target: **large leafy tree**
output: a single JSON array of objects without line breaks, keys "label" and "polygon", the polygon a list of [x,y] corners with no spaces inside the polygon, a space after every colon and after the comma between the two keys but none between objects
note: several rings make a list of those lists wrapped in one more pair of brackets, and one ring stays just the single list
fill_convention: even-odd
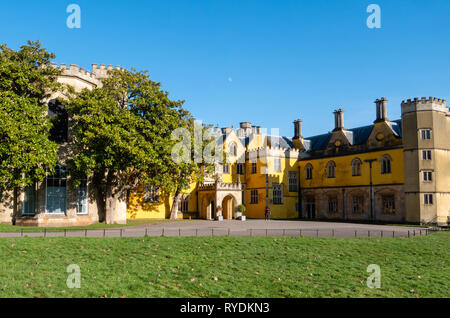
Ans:
[{"label": "large leafy tree", "polygon": [[0,191],[10,190],[42,180],[48,172],[52,171],[57,159],[58,145],[49,140],[49,132],[52,125],[47,115],[48,109],[46,103],[51,93],[61,88],[56,79],[61,70],[52,67],[50,62],[55,56],[44,49],[39,42],[33,42],[29,41],[27,45],[23,45],[18,51],[9,48],[5,45],[0,45],[0,179]]},{"label": "large leafy tree", "polygon": [[103,80],[102,87],[91,90],[84,90],[75,96],[68,102],[67,109],[72,116],[73,142],[75,146],[75,153],[71,163],[71,169],[74,180],[78,180],[85,175],[92,175],[97,191],[97,199],[103,209],[107,223],[112,223],[118,199],[124,199],[127,191],[141,184],[164,185],[162,178],[156,174],[164,171],[163,167],[166,163],[164,153],[170,153],[171,144],[170,133],[182,123],[188,114],[182,107],[183,101],[173,101],[168,97],[168,93],[162,90],[160,84],[151,80],[146,72],[138,72],[134,70],[114,70],[109,72],[109,76]]}]

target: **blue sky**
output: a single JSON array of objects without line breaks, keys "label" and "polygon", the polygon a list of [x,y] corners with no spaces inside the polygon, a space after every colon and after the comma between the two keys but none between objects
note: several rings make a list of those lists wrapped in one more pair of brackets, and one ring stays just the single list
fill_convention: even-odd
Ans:
[{"label": "blue sky", "polygon": [[[89,69],[92,63],[117,65],[148,70],[153,80],[161,82],[172,98],[186,100],[185,106],[200,120],[222,127],[233,125],[237,127],[240,121],[248,121],[267,128],[279,128],[282,135],[293,136],[293,119],[303,118],[303,135],[309,136],[326,132],[332,129],[334,124],[332,111],[340,107],[345,108],[345,126],[349,128],[373,123],[375,115],[374,99],[384,96],[388,98],[388,118],[400,119],[400,104],[403,99],[426,96],[434,96],[446,99],[450,97],[449,76],[450,72],[450,1],[446,0],[382,0],[361,1],[355,0],[253,0],[204,0],[92,1],[82,0],[28,1],[3,2],[0,14],[0,41],[15,49],[28,40],[40,40],[46,48],[57,55],[56,63],[76,64]],[[373,2],[381,7],[381,29],[370,29],[366,26],[367,6]],[[81,29],[68,29],[66,7],[74,2],[81,7]]]}]

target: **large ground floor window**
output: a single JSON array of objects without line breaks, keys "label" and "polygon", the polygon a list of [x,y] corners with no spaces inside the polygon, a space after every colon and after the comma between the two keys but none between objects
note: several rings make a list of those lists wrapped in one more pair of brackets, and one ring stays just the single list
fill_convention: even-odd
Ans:
[{"label": "large ground floor window", "polygon": [[34,215],[35,213],[35,191],[34,186],[25,186],[23,190],[23,200],[22,215]]},{"label": "large ground floor window", "polygon": [[66,214],[66,190],[67,176],[65,167],[58,165],[55,169],[55,174],[47,177],[46,182],[46,213],[53,214]]},{"label": "large ground floor window", "polygon": [[88,191],[87,178],[83,179],[82,178],[80,185],[78,186],[77,193],[77,214],[87,214],[88,212]]}]

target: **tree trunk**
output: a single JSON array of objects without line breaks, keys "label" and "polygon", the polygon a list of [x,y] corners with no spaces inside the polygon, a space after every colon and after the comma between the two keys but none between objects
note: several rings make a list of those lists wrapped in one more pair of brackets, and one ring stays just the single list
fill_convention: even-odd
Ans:
[{"label": "tree trunk", "polygon": [[117,201],[116,197],[113,194],[113,190],[111,185],[107,185],[106,194],[105,214],[105,218],[106,224],[114,224],[114,220],[115,216]]},{"label": "tree trunk", "polygon": [[178,187],[175,193],[172,207],[171,212],[170,219],[172,220],[176,220],[178,215],[178,206],[181,199],[182,195],[179,190]]}]

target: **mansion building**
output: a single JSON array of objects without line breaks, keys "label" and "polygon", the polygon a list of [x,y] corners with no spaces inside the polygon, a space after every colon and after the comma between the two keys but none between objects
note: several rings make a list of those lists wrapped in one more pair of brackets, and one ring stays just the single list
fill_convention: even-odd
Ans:
[{"label": "mansion building", "polygon": [[[325,219],[376,222],[409,223],[448,225],[450,217],[450,119],[450,112],[445,100],[430,97],[403,101],[401,105],[401,119],[390,121],[387,116],[387,98],[375,100],[375,117],[372,123],[364,127],[348,128],[344,127],[344,110],[334,110],[334,129],[330,132],[310,137],[303,136],[301,119],[293,121],[293,137],[273,136],[248,122],[241,122],[239,128],[216,128],[217,141],[227,155],[227,162],[215,164],[215,176],[207,176],[202,184],[193,184],[184,193],[178,208],[179,218],[226,219],[236,218],[238,205],[246,205],[246,218],[264,218],[265,208],[270,207],[272,219]],[[57,102],[58,92],[49,101],[49,115],[60,118],[52,131],[53,138],[60,143],[59,164],[54,175],[30,187],[25,187],[17,193],[3,194],[0,203],[0,222],[25,225],[48,226],[86,225],[105,220],[98,207],[90,177],[76,187],[72,184],[65,162],[70,156],[70,121],[63,105]],[[161,219],[170,217],[173,197],[160,189],[153,187],[137,187],[121,200],[112,221],[125,224],[127,219]],[[77,91],[99,87],[111,66],[93,64],[91,73],[75,65],[63,66],[59,81],[72,86]]]}]

